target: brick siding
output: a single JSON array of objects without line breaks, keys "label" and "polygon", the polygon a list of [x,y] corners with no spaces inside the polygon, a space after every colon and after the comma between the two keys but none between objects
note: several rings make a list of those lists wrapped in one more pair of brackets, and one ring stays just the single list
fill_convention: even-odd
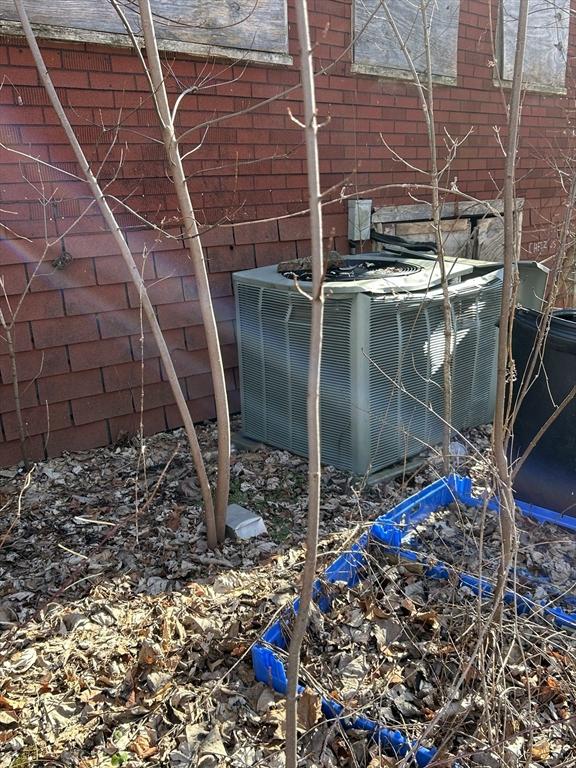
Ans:
[{"label": "brick siding", "polygon": [[[138,298],[115,246],[92,202],[86,184],[73,177],[78,168],[21,37],[4,37],[0,42],[0,142],[60,168],[56,170],[0,148],[0,270],[9,300],[0,299],[9,317],[29,280],[30,291],[21,304],[14,329],[29,454],[33,458],[103,445],[138,429],[141,386],[144,392],[144,429],[148,433],[178,426],[179,418],[146,324],[141,325]],[[191,129],[185,149],[203,145],[185,161],[193,199],[200,222],[220,329],[232,411],[239,409],[231,272],[308,254],[309,236],[307,217],[289,216],[302,210],[307,198],[302,131],[288,115],[302,116],[297,89],[250,112],[216,123],[206,134],[197,124],[250,107],[298,84],[294,12],[290,9],[290,48],[295,65],[278,67],[211,64],[178,54],[167,54],[172,70],[167,82],[172,97],[183,87],[200,81],[203,87],[183,100],[178,119],[179,131]],[[117,202],[114,206],[155,305],[194,417],[201,420],[215,413],[193,270],[182,240],[174,191],[168,180],[159,129],[137,58],[126,49],[42,40],[41,49],[79,139],[108,192],[166,231],[168,236],[142,228],[139,217]],[[407,83],[350,73],[350,2],[316,0],[312,19],[317,65],[328,68],[316,80],[320,119],[329,121],[319,134],[323,189],[335,188],[324,218],[326,243],[346,253],[346,205],[338,200],[341,190],[372,197],[376,205],[413,203],[406,191],[382,186],[421,182],[422,177],[393,160],[379,135],[412,164],[426,164],[428,152],[425,128],[415,89]],[[502,96],[493,83],[487,2],[461,0],[457,86],[437,86],[435,95],[437,129],[458,138],[474,127],[450,170],[463,191],[482,198],[493,198],[502,182],[504,162],[494,128],[505,124]],[[518,194],[526,198],[524,256],[543,257],[553,253],[556,223],[563,212],[557,175],[548,162],[573,144],[574,90],[570,76],[567,96],[527,93],[524,99]],[[0,338],[0,466],[20,460],[6,342]],[[47,247],[46,241],[72,227],[64,242],[73,259],[61,268],[53,267],[61,246]]]}]

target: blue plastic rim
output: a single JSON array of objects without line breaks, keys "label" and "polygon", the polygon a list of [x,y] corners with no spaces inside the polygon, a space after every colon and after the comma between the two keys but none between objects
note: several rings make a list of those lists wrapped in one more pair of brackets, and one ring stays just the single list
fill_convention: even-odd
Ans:
[{"label": "blue plastic rim", "polygon": [[[482,499],[472,495],[472,482],[470,478],[450,475],[436,481],[377,518],[367,533],[363,534],[352,547],[337,558],[325,571],[323,580],[318,579],[314,586],[314,599],[320,609],[326,613],[330,611],[330,602],[322,583],[344,582],[351,588],[361,580],[361,572],[366,560],[364,552],[370,538],[385,545],[402,558],[427,564],[416,552],[402,550],[402,541],[414,527],[434,511],[455,501],[474,507],[486,506],[494,511],[498,511],[498,501]],[[359,716],[347,716],[344,706],[330,697],[322,696],[322,712],[329,719],[338,719],[344,727],[365,731],[386,750],[401,758],[412,751],[417,768],[425,768],[432,760],[437,751],[433,748],[427,748],[409,740],[401,731],[390,729],[374,721]],[[287,683],[286,666],[276,651],[286,651],[287,647],[282,628],[282,620],[278,620],[267,629],[252,650],[252,661],[256,679],[282,694],[286,693]],[[519,613],[528,613],[537,609],[560,627],[576,630],[576,614],[538,604],[516,592],[507,589],[504,601],[514,606]],[[553,523],[576,533],[576,519],[517,500],[516,505],[522,513],[542,523]],[[478,594],[490,595],[493,590],[492,584],[461,571],[458,575],[461,584],[468,587]],[[424,576],[446,580],[455,569],[437,561],[425,568]],[[297,613],[299,603],[297,599],[288,610]]]}]

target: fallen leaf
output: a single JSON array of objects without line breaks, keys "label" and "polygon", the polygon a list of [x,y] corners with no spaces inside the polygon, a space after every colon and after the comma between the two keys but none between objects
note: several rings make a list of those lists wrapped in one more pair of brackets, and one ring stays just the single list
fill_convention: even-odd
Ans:
[{"label": "fallen leaf", "polygon": [[25,704],[25,701],[21,699],[10,699],[1,694],[0,695],[0,709],[3,709],[11,711],[19,710],[23,708]]},{"label": "fallen leaf", "polygon": [[21,673],[28,671],[35,663],[38,656],[37,652],[33,647],[29,647],[12,655],[6,663],[6,665],[12,672]]},{"label": "fallen leaf", "polygon": [[368,620],[379,619],[386,619],[390,617],[390,612],[382,609],[377,602],[370,596],[361,600],[360,603],[365,615]]},{"label": "fallen leaf", "polygon": [[538,700],[544,704],[556,699],[563,700],[564,696],[561,684],[554,678],[548,675],[540,687],[538,693]]},{"label": "fallen leaf", "polygon": [[540,741],[536,742],[532,745],[531,754],[532,758],[539,761],[546,760],[550,757],[551,750],[549,741],[544,739]]},{"label": "fallen leaf", "polygon": [[439,629],[440,625],[438,618],[438,615],[436,611],[426,611],[422,612],[417,612],[414,617],[416,621],[430,627],[431,629],[435,630]]},{"label": "fallen leaf", "polygon": [[128,746],[128,750],[134,753],[139,759],[145,759],[158,753],[158,747],[151,745],[147,734],[141,732]]},{"label": "fallen leaf", "polygon": [[279,740],[283,741],[286,737],[286,721],[285,700],[282,700],[262,715],[262,722],[269,724],[274,726],[274,730],[272,736],[271,735],[272,740]]},{"label": "fallen leaf", "polygon": [[387,670],[384,676],[386,681],[388,685],[392,686],[404,682],[404,676],[402,670],[400,666],[395,664],[388,670]]},{"label": "fallen leaf", "polygon": [[321,696],[309,688],[305,689],[298,699],[297,706],[298,726],[301,731],[306,732],[313,728],[322,717],[321,706]]},{"label": "fallen leaf", "polygon": [[9,726],[13,726],[17,724],[17,719],[11,714],[7,711],[3,710],[0,713],[0,728],[4,728]]},{"label": "fallen leaf", "polygon": [[209,755],[220,758],[226,758],[228,755],[221,736],[220,728],[217,724],[206,736],[201,743],[200,750],[200,756]]},{"label": "fallen leaf", "polygon": [[373,757],[367,767],[368,768],[394,768],[398,763],[397,759],[386,756],[378,755]]},{"label": "fallen leaf", "polygon": [[403,609],[407,611],[410,616],[414,615],[417,611],[415,603],[409,598],[407,597],[401,600],[400,604]]},{"label": "fallen leaf", "polygon": [[152,666],[158,663],[162,656],[162,652],[157,644],[144,640],[140,648],[138,655],[138,663],[143,666]]},{"label": "fallen leaf", "polygon": [[174,532],[180,528],[181,522],[181,513],[180,508],[175,506],[171,511],[167,521],[166,522],[167,527]]},{"label": "fallen leaf", "polygon": [[267,711],[276,704],[276,698],[274,693],[272,689],[268,688],[264,688],[264,689],[259,696],[256,705],[256,711],[259,713],[263,713]]}]

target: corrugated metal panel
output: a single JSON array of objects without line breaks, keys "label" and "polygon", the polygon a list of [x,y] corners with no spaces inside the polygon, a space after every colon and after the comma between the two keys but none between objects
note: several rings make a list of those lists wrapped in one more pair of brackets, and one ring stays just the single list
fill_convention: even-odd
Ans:
[{"label": "corrugated metal panel", "polygon": [[443,405],[441,384],[442,368],[437,363],[443,359],[443,330],[441,305],[424,300],[406,307],[375,298],[371,304],[370,323],[370,390],[371,418],[370,441],[372,470],[376,470],[414,454],[435,443],[442,431],[441,422],[434,412],[442,412]]},{"label": "corrugated metal panel", "polygon": [[[307,456],[307,431],[306,422],[308,359],[310,328],[310,302],[296,293],[256,287],[239,281],[236,288],[238,320],[243,431],[247,436]],[[335,301],[327,300],[325,310],[321,397],[322,447],[323,462],[351,469],[352,456],[351,423],[350,317],[353,298]]]},{"label": "corrugated metal panel", "polygon": [[237,285],[236,296],[237,320],[242,418],[242,429],[250,437],[256,440],[265,440],[265,431],[263,414],[265,378],[264,373],[264,358],[262,353],[260,311],[261,295],[261,290],[246,283]]},{"label": "corrugated metal panel", "polygon": [[[322,456],[323,462],[336,465],[343,468],[351,468],[352,456],[351,427],[351,379],[350,318],[353,299],[333,301],[328,299],[325,306],[320,406],[321,412]],[[291,294],[291,312],[287,323],[289,343],[289,364],[286,371],[285,384],[291,395],[292,450],[306,456],[308,448],[306,423],[308,358],[310,335],[310,302],[297,294]]]}]

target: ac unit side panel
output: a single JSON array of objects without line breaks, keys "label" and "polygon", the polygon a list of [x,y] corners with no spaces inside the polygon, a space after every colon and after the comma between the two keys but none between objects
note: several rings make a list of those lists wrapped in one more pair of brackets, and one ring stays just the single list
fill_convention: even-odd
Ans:
[{"label": "ac unit side panel", "polygon": [[401,347],[400,328],[397,313],[392,305],[373,299],[370,309],[369,376],[368,402],[370,411],[370,430],[366,437],[370,444],[370,469],[375,472],[382,467],[395,462],[399,452],[400,439],[397,427],[402,409],[401,376]]},{"label": "ac unit side panel", "polygon": [[476,380],[478,373],[478,346],[481,333],[482,320],[481,315],[482,303],[477,296],[456,297],[452,302],[453,346],[452,389],[454,394],[452,405],[452,425],[456,430],[460,430],[474,418],[474,408],[472,394],[476,386]]},{"label": "ac unit side panel", "polygon": [[428,374],[426,412],[428,416],[428,426],[424,434],[424,439],[419,450],[438,444],[442,439],[445,420],[444,379],[446,341],[443,302],[439,296],[433,302],[427,303],[425,311],[428,330],[428,338],[425,342],[423,351],[428,360]]},{"label": "ac unit side panel", "polygon": [[260,314],[261,288],[240,282],[236,288],[237,344],[238,342],[242,430],[248,437],[264,442],[266,434],[264,416],[265,397],[264,392],[264,360],[262,344],[262,332]]},{"label": "ac unit side panel", "polygon": [[496,365],[498,334],[498,329],[497,325],[500,312],[502,286],[499,280],[489,285],[479,294],[477,311],[479,319],[479,331],[477,347],[475,351],[475,365],[468,417],[461,427],[471,427],[490,422],[493,417],[495,403],[496,381]]},{"label": "ac unit side panel", "polygon": [[[290,393],[290,409],[286,416],[290,420],[292,429],[290,447],[297,454],[306,456],[308,451],[307,432],[307,385],[309,354],[310,328],[310,318],[309,307],[303,305],[297,309],[303,314],[302,322],[287,321],[288,355],[287,369],[285,373],[285,385]],[[295,301],[291,300],[291,312],[295,312]]]},{"label": "ac unit side panel", "polygon": [[[437,295],[417,302],[398,303],[375,297],[371,306],[370,335],[370,401],[371,423],[370,436],[371,466],[373,471],[411,456],[427,447],[441,442],[444,426],[444,364],[446,340],[442,297]],[[495,279],[488,283],[479,281],[476,289],[469,284],[461,296],[456,289],[451,295],[452,339],[452,425],[455,430],[488,422],[492,418],[494,405],[494,365],[497,335],[496,323],[500,306],[501,282]]]},{"label": "ac unit side panel", "polygon": [[437,306],[423,302],[412,302],[399,308],[394,303],[373,299],[371,311],[371,335],[370,350],[371,464],[374,471],[413,455],[436,441],[442,424],[434,412],[444,405],[433,380],[439,373],[431,370],[431,360],[440,354],[433,339],[434,348],[430,351],[430,329],[438,325]]},{"label": "ac unit side panel", "polygon": [[365,475],[370,472],[371,462],[370,442],[369,438],[371,413],[370,404],[370,383],[369,374],[370,364],[369,360],[370,352],[370,310],[371,296],[364,294],[356,296],[352,306],[350,348],[351,359],[350,372],[351,406],[351,471],[358,475]]},{"label": "ac unit side panel", "polygon": [[322,455],[324,463],[354,471],[355,453],[353,449],[352,383],[353,375],[351,360],[349,337],[342,338],[327,330],[325,338],[326,345],[322,361],[322,387],[320,402],[321,415]]},{"label": "ac unit side panel", "polygon": [[[320,404],[321,422],[321,450],[323,463],[352,471],[353,459],[352,438],[351,391],[352,372],[351,365],[351,318],[354,298],[333,300],[327,297],[324,314]],[[302,455],[308,455],[307,424],[307,385],[310,335],[310,303],[300,295],[292,295],[293,309],[288,321],[288,331],[290,351],[290,374],[288,378],[292,404],[291,418],[293,427],[292,444],[294,451]]]},{"label": "ac unit side panel", "polygon": [[[252,285],[248,278],[236,280],[237,318],[243,431],[248,437],[307,456],[307,388],[311,314],[309,301],[295,291],[278,290],[257,283]],[[321,416],[322,461],[351,471],[353,456],[351,434],[351,364],[350,347],[352,299],[326,300],[325,311],[320,404]]]},{"label": "ac unit side panel", "polygon": [[264,392],[263,413],[265,429],[265,441],[276,446],[290,447],[292,442],[291,428],[293,423],[289,417],[291,410],[291,389],[286,375],[289,368],[290,353],[286,319],[288,315],[290,303],[288,294],[264,289],[263,291],[260,314],[261,334],[262,367],[264,378]]}]

